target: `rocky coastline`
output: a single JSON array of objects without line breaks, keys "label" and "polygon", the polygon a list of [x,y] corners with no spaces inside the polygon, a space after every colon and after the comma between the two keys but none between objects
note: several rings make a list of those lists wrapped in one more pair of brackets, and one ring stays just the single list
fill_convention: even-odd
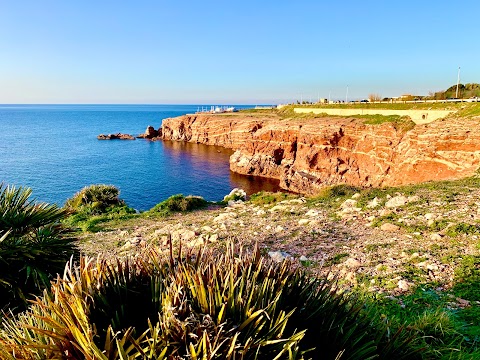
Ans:
[{"label": "rocky coastline", "polygon": [[268,114],[239,113],[225,115],[197,114],[165,119],[157,132],[162,140],[193,142],[230,148],[235,151],[230,159],[230,169],[239,174],[260,176],[278,179],[282,189],[308,195],[318,194],[325,186],[339,184],[367,187],[397,186],[435,180],[454,180],[474,175],[480,165],[480,123],[474,119],[452,117],[408,128],[389,122],[373,125],[366,124],[364,119],[333,117],[318,117],[282,118],[274,113]]}]

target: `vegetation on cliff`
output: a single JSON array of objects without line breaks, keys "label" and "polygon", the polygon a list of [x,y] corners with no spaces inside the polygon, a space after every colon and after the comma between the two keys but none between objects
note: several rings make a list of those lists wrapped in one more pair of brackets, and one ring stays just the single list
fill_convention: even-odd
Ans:
[{"label": "vegetation on cliff", "polygon": [[185,196],[181,194],[177,194],[170,197],[164,201],[158,204],[151,209],[150,212],[159,214],[165,216],[169,215],[176,212],[185,212],[203,208],[207,206],[208,202],[201,197],[197,196]]},{"label": "vegetation on cliff", "polygon": [[85,231],[90,231],[95,230],[100,223],[105,222],[114,218],[127,218],[136,212],[134,209],[128,207],[123,200],[119,198],[119,189],[112,185],[97,184],[99,185],[91,185],[84,188],[78,192],[71,198],[66,201],[64,208],[70,216],[64,222],[70,226],[80,227]]},{"label": "vegetation on cliff", "polygon": [[[404,103],[399,102],[395,103],[356,103],[324,104],[314,104],[302,105],[300,107],[315,108],[323,107],[327,108],[350,109],[354,108],[369,109],[402,110],[448,110],[455,111],[456,116],[460,117],[479,116],[480,114],[480,103],[476,102],[466,102],[462,103],[448,102],[428,103],[424,102],[410,103]],[[246,113],[255,113],[260,114],[277,113],[283,117],[306,117],[306,114],[293,113],[293,109],[301,105],[288,105],[281,108],[282,109],[260,110],[251,109],[240,111]],[[309,114],[309,117],[322,117],[327,116],[320,114]]]}]

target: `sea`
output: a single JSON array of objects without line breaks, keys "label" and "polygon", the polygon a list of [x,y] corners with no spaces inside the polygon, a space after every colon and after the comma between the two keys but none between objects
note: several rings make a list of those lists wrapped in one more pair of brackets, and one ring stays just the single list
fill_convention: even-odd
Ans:
[{"label": "sea", "polygon": [[[130,206],[142,212],[173,195],[177,194],[201,196],[210,201],[219,201],[234,188],[243,188],[249,195],[262,190],[279,191],[278,181],[269,179],[239,175],[229,171],[229,158],[233,151],[224,148],[183,142],[137,140],[97,140],[97,134],[122,133],[137,135],[143,133],[149,124],[158,130],[163,119],[197,112],[203,105],[63,105],[0,105],[0,183],[31,188],[33,198],[38,202],[55,203],[60,206],[82,188],[92,184],[111,184],[120,188],[120,196]],[[252,106],[244,105],[235,108],[248,108]]]}]

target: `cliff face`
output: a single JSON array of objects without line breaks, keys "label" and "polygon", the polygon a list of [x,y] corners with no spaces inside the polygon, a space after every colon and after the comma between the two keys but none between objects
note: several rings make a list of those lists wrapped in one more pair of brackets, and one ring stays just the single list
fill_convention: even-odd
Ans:
[{"label": "cliff face", "polygon": [[223,115],[188,115],[163,120],[161,137],[165,140],[187,141],[227,147],[236,150],[230,159],[230,169],[236,173],[269,177],[279,179],[282,187],[288,190],[308,194],[315,194],[326,185],[345,183],[358,186],[391,186],[435,180],[455,179],[472,175],[480,165],[480,120],[453,119],[441,120],[425,125],[418,125],[408,132],[390,123],[378,125],[364,125],[363,120],[334,118],[284,119],[274,116],[241,114]]}]

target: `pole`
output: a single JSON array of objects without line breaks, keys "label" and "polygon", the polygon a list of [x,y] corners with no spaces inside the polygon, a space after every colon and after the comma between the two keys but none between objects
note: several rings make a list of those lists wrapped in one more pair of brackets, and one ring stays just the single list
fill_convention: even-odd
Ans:
[{"label": "pole", "polygon": [[346,98],[345,103],[349,102],[348,101],[348,86],[347,84],[346,93]]},{"label": "pole", "polygon": [[459,83],[460,81],[460,67],[458,67],[458,74],[457,81],[456,92],[456,96],[454,97],[458,98]]}]

